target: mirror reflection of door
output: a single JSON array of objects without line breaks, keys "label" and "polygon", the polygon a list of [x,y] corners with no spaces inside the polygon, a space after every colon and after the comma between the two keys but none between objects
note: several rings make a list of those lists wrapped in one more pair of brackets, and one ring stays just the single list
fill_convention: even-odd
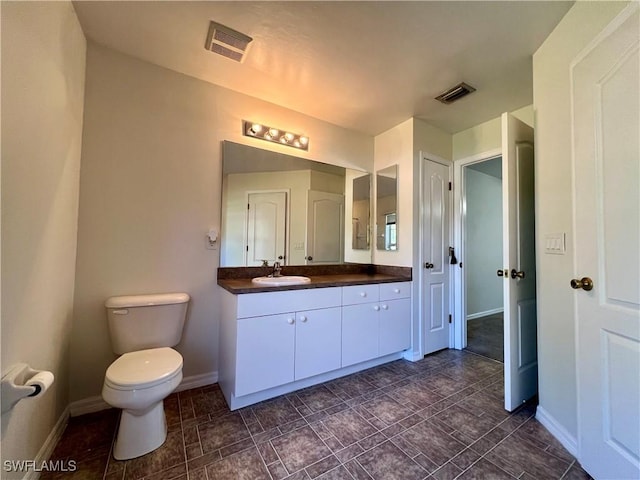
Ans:
[{"label": "mirror reflection of door", "polygon": [[261,266],[265,260],[271,265],[276,261],[283,263],[286,258],[286,223],[287,193],[283,191],[277,192],[256,192],[248,194],[247,223],[246,266]]},{"label": "mirror reflection of door", "polygon": [[344,254],[343,248],[344,228],[344,195],[310,190],[308,191],[307,242],[307,249],[306,264],[313,264],[326,263],[324,264],[342,263]]},{"label": "mirror reflection of door", "polygon": [[397,233],[397,191],[398,165],[393,165],[376,172],[376,248],[379,250],[394,251],[398,249]]},{"label": "mirror reflection of door", "polygon": [[369,250],[370,216],[370,191],[371,175],[367,174],[353,179],[352,184],[352,194],[353,198],[352,207],[352,249],[357,250]]}]

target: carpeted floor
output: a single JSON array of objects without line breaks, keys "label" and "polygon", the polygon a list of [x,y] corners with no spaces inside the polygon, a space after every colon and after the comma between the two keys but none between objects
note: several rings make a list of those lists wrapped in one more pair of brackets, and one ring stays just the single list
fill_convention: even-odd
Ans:
[{"label": "carpeted floor", "polygon": [[467,321],[467,350],[480,355],[502,362],[504,362],[504,351],[503,336],[504,332],[503,321],[503,313],[492,315]]}]

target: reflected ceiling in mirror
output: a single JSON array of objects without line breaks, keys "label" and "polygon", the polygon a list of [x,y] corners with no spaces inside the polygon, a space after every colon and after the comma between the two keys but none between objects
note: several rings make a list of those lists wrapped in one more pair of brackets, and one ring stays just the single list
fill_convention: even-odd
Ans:
[{"label": "reflected ceiling in mirror", "polygon": [[371,263],[371,252],[354,251],[352,244],[352,223],[345,221],[345,214],[350,215],[353,196],[353,179],[366,173],[337,166],[252,147],[227,141],[223,141],[222,225],[220,266],[261,266],[265,261],[270,265],[277,261],[284,265],[304,265],[333,264],[346,262]]}]

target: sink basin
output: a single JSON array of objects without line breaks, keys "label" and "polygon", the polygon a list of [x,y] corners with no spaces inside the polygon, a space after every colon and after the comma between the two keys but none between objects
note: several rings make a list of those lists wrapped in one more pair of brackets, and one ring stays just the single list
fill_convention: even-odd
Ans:
[{"label": "sink basin", "polygon": [[252,279],[252,283],[259,285],[266,286],[277,286],[294,285],[310,283],[310,278],[302,276],[288,276],[270,277],[264,276],[266,277],[258,277]]}]

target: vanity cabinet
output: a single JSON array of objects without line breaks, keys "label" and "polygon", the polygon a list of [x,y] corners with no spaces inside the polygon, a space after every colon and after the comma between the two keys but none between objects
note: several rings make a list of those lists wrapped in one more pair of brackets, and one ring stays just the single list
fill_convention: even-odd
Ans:
[{"label": "vanity cabinet", "polygon": [[349,366],[375,358],[380,357],[409,348],[411,344],[411,323],[410,282],[385,284],[354,286],[343,287],[342,328],[342,366]]},{"label": "vanity cabinet", "polygon": [[403,351],[411,346],[411,325],[410,282],[266,292],[235,295],[222,291],[222,320],[220,326],[220,352],[219,383],[231,410],[236,409],[301,388],[400,358]]}]

